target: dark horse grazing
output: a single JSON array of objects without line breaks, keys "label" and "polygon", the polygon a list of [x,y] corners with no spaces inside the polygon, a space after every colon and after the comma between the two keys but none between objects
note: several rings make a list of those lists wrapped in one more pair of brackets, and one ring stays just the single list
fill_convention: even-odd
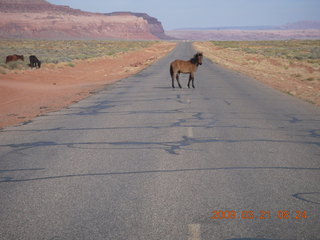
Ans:
[{"label": "dark horse grazing", "polygon": [[23,55],[19,55],[13,54],[15,55],[10,55],[6,57],[6,63],[19,60],[20,58],[23,62],[24,60],[24,56]]},{"label": "dark horse grazing", "polygon": [[40,68],[41,66],[41,61],[39,61],[37,57],[33,55],[32,54],[29,58],[30,62],[30,65],[28,65],[32,68],[34,67],[38,68],[36,67]]},{"label": "dark horse grazing", "polygon": [[188,61],[180,60],[176,60],[171,63],[170,68],[170,72],[172,80],[172,86],[174,89],[174,79],[175,77],[177,81],[180,88],[181,88],[181,85],[179,81],[179,75],[180,73],[189,74],[188,88],[190,88],[190,83],[192,80],[192,87],[195,88],[194,83],[194,75],[199,65],[202,65],[203,54],[199,52],[198,52]]}]

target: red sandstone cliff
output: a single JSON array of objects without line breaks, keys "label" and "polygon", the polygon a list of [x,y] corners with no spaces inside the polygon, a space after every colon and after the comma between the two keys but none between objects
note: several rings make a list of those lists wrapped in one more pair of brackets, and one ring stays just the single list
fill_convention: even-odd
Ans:
[{"label": "red sandstone cliff", "polygon": [[51,4],[44,0],[0,0],[0,38],[21,38],[44,39],[157,39],[166,37],[161,23],[156,19],[151,17],[146,14],[135,13],[117,14],[119,13],[107,14],[103,14],[86,12],[65,6],[60,6]]},{"label": "red sandstone cliff", "polygon": [[171,37],[166,36],[161,22],[157,19],[148,15],[149,14],[144,13],[126,12],[115,12],[111,13],[107,13],[104,15],[109,16],[135,16],[141,18],[142,18],[147,21],[148,25],[149,32],[161,39],[168,39]]}]

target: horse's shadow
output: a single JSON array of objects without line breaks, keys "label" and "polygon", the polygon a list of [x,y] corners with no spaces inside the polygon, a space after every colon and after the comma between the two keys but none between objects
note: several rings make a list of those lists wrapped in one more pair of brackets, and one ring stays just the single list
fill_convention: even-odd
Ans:
[{"label": "horse's shadow", "polygon": [[155,89],[172,89],[172,87],[152,87]]},{"label": "horse's shadow", "polygon": [[271,239],[267,238],[269,239],[265,238],[233,238],[231,239],[225,239],[228,240],[278,240],[276,239]]}]

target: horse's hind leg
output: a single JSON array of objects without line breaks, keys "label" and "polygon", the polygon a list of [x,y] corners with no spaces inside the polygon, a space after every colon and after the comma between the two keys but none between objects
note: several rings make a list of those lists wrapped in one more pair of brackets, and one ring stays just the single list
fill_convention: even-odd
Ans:
[{"label": "horse's hind leg", "polygon": [[175,88],[174,83],[175,78],[176,74],[174,72],[171,74],[172,82],[172,88]]},{"label": "horse's hind leg", "polygon": [[180,88],[182,88],[182,87],[179,80],[179,73],[180,72],[176,73],[176,79]]},{"label": "horse's hind leg", "polygon": [[175,88],[174,83],[174,75],[171,76],[172,80],[172,88]]},{"label": "horse's hind leg", "polygon": [[173,68],[171,63],[170,68],[170,74],[172,81],[172,88],[175,88],[174,83],[174,73]]}]

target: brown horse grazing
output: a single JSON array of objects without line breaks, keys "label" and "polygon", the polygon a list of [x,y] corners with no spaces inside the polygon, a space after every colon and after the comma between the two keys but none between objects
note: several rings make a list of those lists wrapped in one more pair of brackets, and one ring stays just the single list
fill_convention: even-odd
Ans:
[{"label": "brown horse grazing", "polygon": [[20,59],[23,61],[24,61],[24,56],[23,55],[19,55],[13,54],[15,55],[10,55],[6,57],[6,64],[9,62],[16,61]]},{"label": "brown horse grazing", "polygon": [[180,60],[176,60],[171,63],[170,68],[170,72],[172,80],[172,87],[175,88],[174,83],[174,79],[175,77],[177,81],[180,88],[182,88],[180,83],[179,80],[179,75],[180,73],[189,74],[188,88],[190,88],[190,83],[192,80],[192,87],[195,88],[194,83],[194,75],[199,65],[202,65],[203,54],[199,52],[198,52],[188,61]]}]

